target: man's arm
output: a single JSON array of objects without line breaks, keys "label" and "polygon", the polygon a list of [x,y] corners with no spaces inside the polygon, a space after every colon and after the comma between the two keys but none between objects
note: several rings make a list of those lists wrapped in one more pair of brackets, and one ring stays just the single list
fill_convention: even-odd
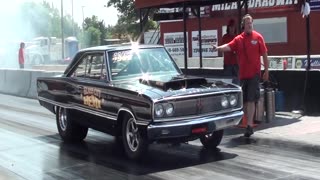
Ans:
[{"label": "man's arm", "polygon": [[214,51],[225,52],[231,51],[231,49],[229,45],[227,44],[226,44],[219,46],[213,45],[212,44],[213,48]]},{"label": "man's arm", "polygon": [[268,81],[269,79],[269,73],[268,69],[269,67],[269,63],[267,53],[265,53],[261,56],[263,56],[264,69],[265,71],[263,75],[263,79],[264,81]]}]

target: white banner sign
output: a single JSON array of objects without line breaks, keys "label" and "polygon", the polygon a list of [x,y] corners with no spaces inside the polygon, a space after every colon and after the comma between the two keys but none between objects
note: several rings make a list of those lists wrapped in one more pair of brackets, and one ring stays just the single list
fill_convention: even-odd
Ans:
[{"label": "white banner sign", "polygon": [[[275,8],[279,7],[283,7],[287,6],[296,5],[298,4],[298,0],[249,0],[248,3],[248,7],[249,9],[256,8],[266,8],[275,7]],[[236,10],[237,8],[237,2],[233,2],[231,3],[220,4],[214,5],[213,4],[212,9],[213,13],[215,11],[232,10]],[[243,1],[240,2],[243,3]]]},{"label": "white banner sign", "polygon": [[[217,45],[218,40],[217,37],[217,30],[203,30],[205,31],[201,31],[202,40],[202,56],[205,57],[209,57],[218,56],[218,53],[213,51],[212,43],[216,45]],[[199,35],[198,31],[192,31],[192,56],[195,57],[199,57]]]},{"label": "white banner sign", "polygon": [[[184,56],[184,37],[183,32],[175,32],[173,33],[164,33],[164,45],[165,47],[171,55],[173,57]],[[187,42],[188,42],[188,35],[187,37]],[[188,43],[187,43],[187,47],[188,47]]]}]

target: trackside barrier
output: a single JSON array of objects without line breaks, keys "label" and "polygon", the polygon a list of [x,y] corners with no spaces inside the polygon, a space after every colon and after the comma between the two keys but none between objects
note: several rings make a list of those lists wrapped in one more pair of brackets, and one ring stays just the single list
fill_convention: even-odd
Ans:
[{"label": "trackside barrier", "polygon": [[29,91],[27,95],[27,97],[32,98],[37,98],[37,78],[40,77],[51,77],[62,74],[63,72],[43,71],[42,72],[38,71],[34,71],[34,73],[32,73],[31,81],[31,85]]},{"label": "trackside barrier", "polygon": [[[303,55],[299,56],[292,55],[289,55],[285,56],[268,56],[269,62],[269,70],[305,70],[307,66],[307,56]],[[222,69],[223,67],[223,57],[203,57],[202,62],[203,67],[209,69],[207,68]],[[189,57],[188,60],[188,68],[199,68],[200,66],[200,62],[199,57]],[[311,68],[314,69],[320,69],[320,55],[311,55]],[[173,58],[179,67],[183,69],[185,67],[184,63],[184,59],[182,55],[177,57],[173,57]],[[261,56],[261,69],[264,69],[263,63],[263,59]]]},{"label": "trackside barrier", "polygon": [[31,79],[30,83],[31,85],[27,93],[27,97],[32,98],[37,98],[37,84],[36,84],[38,76],[39,77],[43,77],[44,75],[44,71],[32,71],[31,75]]},{"label": "trackside barrier", "polygon": [[24,97],[33,98],[37,98],[37,86],[36,81],[38,77],[49,77],[58,75],[64,73],[62,72],[48,72],[40,70],[29,70],[7,69],[0,69],[0,93],[8,94],[13,95]]},{"label": "trackside barrier", "polygon": [[3,92],[5,85],[5,73],[4,69],[0,69],[0,92]]},{"label": "trackside barrier", "polygon": [[31,72],[27,70],[22,70],[9,69],[5,70],[5,82],[3,91],[8,94],[15,95],[19,96],[26,97],[27,93],[30,88],[31,82],[30,84],[31,78]]}]

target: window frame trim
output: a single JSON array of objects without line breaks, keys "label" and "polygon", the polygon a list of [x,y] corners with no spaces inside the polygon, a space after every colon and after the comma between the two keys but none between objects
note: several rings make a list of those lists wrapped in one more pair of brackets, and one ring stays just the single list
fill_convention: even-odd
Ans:
[{"label": "window frame trim", "polygon": [[[105,66],[106,69],[106,58],[105,51],[98,50],[92,51],[91,51],[85,52],[81,55],[78,61],[79,62],[76,62],[72,69],[66,74],[66,78],[67,77],[74,79],[79,79],[88,80],[99,81],[99,82],[103,81],[108,82],[108,72],[106,73],[107,77],[102,79],[96,79],[88,77],[87,76],[87,70],[86,72],[87,65],[88,63],[86,62],[85,74],[83,75],[86,77],[77,77],[69,76],[74,73],[82,60],[88,56],[93,55],[91,56],[98,54],[103,56],[103,65],[102,67]],[[102,76],[102,72],[103,68],[102,68],[101,68],[100,72],[101,78]],[[91,58],[92,61],[92,56]]]}]

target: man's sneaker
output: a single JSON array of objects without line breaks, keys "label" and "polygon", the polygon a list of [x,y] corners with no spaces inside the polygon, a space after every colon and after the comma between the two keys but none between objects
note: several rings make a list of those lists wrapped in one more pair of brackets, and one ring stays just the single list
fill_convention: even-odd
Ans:
[{"label": "man's sneaker", "polygon": [[249,138],[253,133],[254,135],[253,128],[251,126],[247,126],[246,131],[244,134],[244,136]]}]

